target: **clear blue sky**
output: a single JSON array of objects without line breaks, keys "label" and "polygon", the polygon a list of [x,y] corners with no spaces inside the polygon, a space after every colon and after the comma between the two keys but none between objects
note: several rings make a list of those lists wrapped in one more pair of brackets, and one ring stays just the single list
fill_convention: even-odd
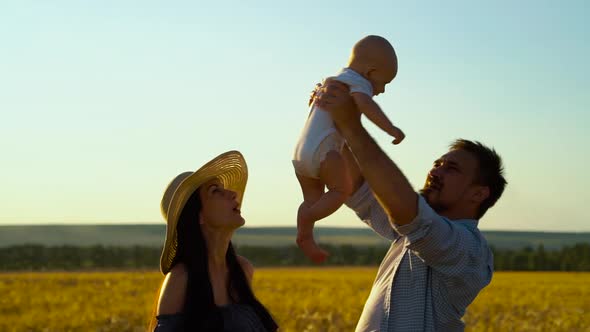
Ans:
[{"label": "clear blue sky", "polygon": [[[201,4],[194,1],[18,1],[0,4],[0,189],[0,224],[61,223],[163,223],[159,208],[162,191],[172,177],[182,171],[195,169],[214,156],[229,149],[241,150],[249,163],[250,177],[242,212],[250,226],[295,226],[295,215],[301,196],[291,165],[292,150],[308,112],[306,101],[314,83],[344,67],[352,44],[367,34],[379,34],[391,40],[399,56],[399,75],[376,100],[407,135],[403,144],[393,147],[386,135],[367,123],[373,136],[419,189],[433,160],[445,152],[448,144],[457,137],[480,140],[494,147],[504,158],[509,184],[504,196],[479,224],[484,229],[568,231],[590,231],[589,192],[590,60],[590,5],[584,1],[498,1],[487,3],[464,1],[396,3],[392,2],[292,1],[280,6],[276,1],[208,1]],[[362,226],[351,212],[344,208],[320,224],[327,226]]]}]

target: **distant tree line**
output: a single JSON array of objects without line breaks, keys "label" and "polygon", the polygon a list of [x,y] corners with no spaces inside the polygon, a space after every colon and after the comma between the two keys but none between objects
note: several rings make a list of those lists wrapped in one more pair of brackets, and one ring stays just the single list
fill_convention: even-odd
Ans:
[{"label": "distant tree line", "polygon": [[547,251],[541,243],[537,248],[527,247],[518,250],[500,250],[492,248],[494,253],[494,264],[495,270],[546,271],[590,271],[590,243],[579,243],[572,246],[565,246],[558,250]]},{"label": "distant tree line", "polygon": [[[20,245],[0,248],[0,271],[23,271],[115,269],[158,269],[161,248],[138,246],[125,247],[96,245],[84,247],[70,246]],[[590,271],[590,243],[583,243],[564,247],[559,250],[545,250],[541,244],[536,248],[526,247],[518,250],[498,249],[493,248],[495,265],[495,270],[532,271]],[[272,247],[241,246],[237,248],[240,255],[245,256],[257,266],[296,266],[313,265],[296,246]],[[380,263],[388,248],[383,246],[322,245],[331,254],[325,265],[331,266],[342,265],[374,266]]]}]

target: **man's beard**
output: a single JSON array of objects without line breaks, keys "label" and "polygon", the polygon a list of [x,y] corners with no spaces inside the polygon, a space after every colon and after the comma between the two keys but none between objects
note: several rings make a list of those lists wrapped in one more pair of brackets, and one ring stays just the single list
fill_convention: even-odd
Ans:
[{"label": "man's beard", "polygon": [[446,210],[447,210],[447,206],[438,202],[433,202],[430,198],[430,194],[435,190],[430,188],[426,187],[420,190],[419,189],[420,196],[421,195],[432,209],[439,214],[440,214]]}]

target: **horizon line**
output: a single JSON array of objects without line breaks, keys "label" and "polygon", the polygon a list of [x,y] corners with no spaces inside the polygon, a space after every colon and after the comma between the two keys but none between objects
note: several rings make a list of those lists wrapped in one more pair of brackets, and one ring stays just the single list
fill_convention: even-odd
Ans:
[{"label": "horizon line", "polygon": [[[0,222],[0,227],[37,226],[151,226],[155,225],[166,226],[166,223],[157,222],[159,223],[151,222],[130,222],[128,223],[23,223],[17,224],[9,223],[5,224]],[[518,229],[514,230],[506,229],[480,229],[481,232],[507,232],[530,233],[590,233],[590,230],[565,230],[561,231],[551,230],[528,230]],[[347,226],[335,225],[329,226],[319,225],[315,228],[335,229],[333,228],[346,229],[372,229],[367,226],[363,227],[362,225],[358,226]],[[296,226],[282,225],[249,226],[247,225],[239,228],[246,228],[250,229],[255,228],[296,228]]]}]

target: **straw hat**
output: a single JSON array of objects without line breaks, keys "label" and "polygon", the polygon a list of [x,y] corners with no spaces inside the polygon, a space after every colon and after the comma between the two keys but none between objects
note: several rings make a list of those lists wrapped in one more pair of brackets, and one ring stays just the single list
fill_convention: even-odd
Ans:
[{"label": "straw hat", "polygon": [[177,250],[177,223],[185,204],[192,194],[203,184],[213,179],[218,179],[226,189],[236,192],[236,199],[241,206],[241,204],[247,181],[248,174],[246,161],[241,153],[237,151],[229,151],[218,156],[203,166],[195,172],[184,172],[175,177],[166,188],[161,203],[161,211],[163,216],[167,223],[166,232],[166,237],[160,261],[160,269],[163,274],[169,272]]}]

